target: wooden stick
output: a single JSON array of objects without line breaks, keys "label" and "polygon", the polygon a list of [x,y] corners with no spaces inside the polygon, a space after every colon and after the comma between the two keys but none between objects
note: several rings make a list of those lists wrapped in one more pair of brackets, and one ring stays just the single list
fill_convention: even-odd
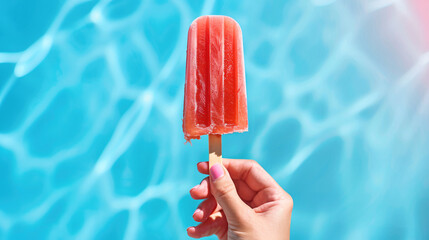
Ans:
[{"label": "wooden stick", "polygon": [[222,163],[222,145],[221,141],[222,135],[215,135],[209,134],[209,168],[211,168],[211,166],[217,163],[223,164]]}]

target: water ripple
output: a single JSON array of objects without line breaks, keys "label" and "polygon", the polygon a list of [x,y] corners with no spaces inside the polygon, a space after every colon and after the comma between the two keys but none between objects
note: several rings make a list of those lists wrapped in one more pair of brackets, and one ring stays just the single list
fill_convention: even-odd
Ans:
[{"label": "water ripple", "polygon": [[[181,128],[187,33],[190,22],[201,14],[227,14],[238,20],[243,31],[249,110],[249,132],[224,136],[224,156],[257,159],[295,199],[292,238],[303,239],[357,239],[380,238],[426,239],[429,235],[423,226],[427,225],[427,182],[429,130],[429,87],[429,45],[422,27],[426,24],[411,2],[398,0],[350,1],[321,0],[276,2],[256,1],[199,1],[159,0],[118,2],[106,0],[69,0],[62,3],[49,21],[32,23],[39,32],[20,30],[19,38],[37,39],[22,51],[9,51],[9,45],[2,46],[0,57],[0,169],[4,169],[0,177],[0,239],[186,239],[185,227],[193,223],[191,215],[198,203],[189,198],[188,189],[199,182],[202,175],[196,174],[195,163],[207,159],[207,138],[185,145]],[[6,3],[0,4],[0,30],[23,29],[28,20],[14,18],[13,14],[31,10],[18,1],[14,10]]]}]

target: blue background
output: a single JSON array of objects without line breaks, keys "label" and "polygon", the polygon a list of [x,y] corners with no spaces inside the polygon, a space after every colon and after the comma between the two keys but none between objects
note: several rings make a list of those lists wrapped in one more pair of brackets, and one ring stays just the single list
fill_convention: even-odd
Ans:
[{"label": "blue background", "polygon": [[190,198],[188,191],[204,177],[196,171],[196,162],[207,160],[207,137],[185,144],[181,126],[185,72],[187,31],[192,20],[201,15],[220,14],[234,17],[242,27],[244,44],[249,115],[249,133],[224,135],[223,140],[223,155],[230,158],[256,159],[294,198],[291,234],[293,239],[429,239],[429,53],[429,46],[422,38],[422,26],[409,10],[408,2],[356,0],[268,1],[162,1],[106,1],[0,0],[0,239],[187,239],[186,228],[194,224],[192,214],[199,202]]}]

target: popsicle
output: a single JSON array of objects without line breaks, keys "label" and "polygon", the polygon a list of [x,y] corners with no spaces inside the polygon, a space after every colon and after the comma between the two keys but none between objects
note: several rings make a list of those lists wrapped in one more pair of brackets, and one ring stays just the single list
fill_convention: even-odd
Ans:
[{"label": "popsicle", "polygon": [[188,32],[185,93],[184,97],[183,130],[186,141],[193,139],[200,139],[201,135],[209,135],[210,165],[221,161],[221,135],[236,132],[243,132],[248,130],[248,125],[245,78],[244,69],[243,48],[241,28],[235,20],[226,16],[202,16],[193,21]]}]

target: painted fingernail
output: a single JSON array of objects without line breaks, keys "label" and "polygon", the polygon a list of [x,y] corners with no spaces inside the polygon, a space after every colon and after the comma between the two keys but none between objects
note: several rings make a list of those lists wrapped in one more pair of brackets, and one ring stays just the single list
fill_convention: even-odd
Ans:
[{"label": "painted fingernail", "polygon": [[224,176],[224,172],[223,167],[219,164],[217,163],[213,165],[210,169],[210,174],[212,181],[214,181]]}]

